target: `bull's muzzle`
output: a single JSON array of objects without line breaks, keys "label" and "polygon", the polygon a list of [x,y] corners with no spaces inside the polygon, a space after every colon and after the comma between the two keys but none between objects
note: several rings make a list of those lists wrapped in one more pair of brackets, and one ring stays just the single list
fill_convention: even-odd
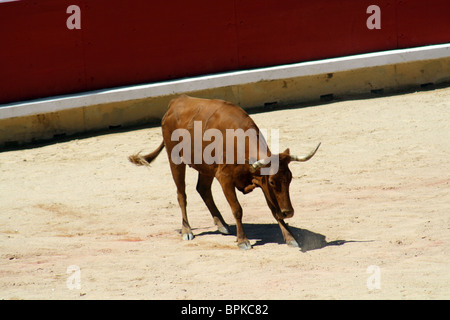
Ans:
[{"label": "bull's muzzle", "polygon": [[282,209],[280,213],[280,217],[281,219],[285,219],[290,218],[294,216],[294,210],[292,209]]}]

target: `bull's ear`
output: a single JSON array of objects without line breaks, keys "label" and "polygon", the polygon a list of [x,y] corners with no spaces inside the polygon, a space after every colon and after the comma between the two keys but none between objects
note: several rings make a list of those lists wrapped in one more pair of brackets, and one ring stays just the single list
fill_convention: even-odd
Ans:
[{"label": "bull's ear", "polygon": [[282,153],[286,153],[284,154],[290,155],[290,149],[288,148]]}]

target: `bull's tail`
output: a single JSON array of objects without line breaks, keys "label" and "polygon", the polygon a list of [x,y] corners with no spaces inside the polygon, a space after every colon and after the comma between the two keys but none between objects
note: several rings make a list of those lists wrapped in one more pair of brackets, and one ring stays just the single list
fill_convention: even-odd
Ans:
[{"label": "bull's tail", "polygon": [[152,161],[158,156],[164,147],[165,146],[164,141],[163,141],[157,149],[150,153],[146,155],[141,155],[140,152],[136,154],[132,155],[128,157],[129,161],[139,166],[146,165],[144,166],[149,166]]}]

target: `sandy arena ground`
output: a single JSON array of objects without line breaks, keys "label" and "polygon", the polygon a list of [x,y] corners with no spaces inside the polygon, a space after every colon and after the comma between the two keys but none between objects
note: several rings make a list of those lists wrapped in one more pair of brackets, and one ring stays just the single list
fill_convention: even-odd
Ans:
[{"label": "sandy arena ground", "polygon": [[[244,226],[254,249],[243,252],[237,248],[234,235],[226,236],[217,233],[211,217],[195,188],[197,173],[190,168],[187,172],[188,215],[196,237],[191,241],[182,241],[180,234],[181,216],[165,150],[149,168],[133,166],[126,156],[141,150],[147,152],[156,148],[162,139],[159,127],[95,136],[29,149],[0,153],[0,299],[433,299],[450,299],[450,88],[394,96],[335,102],[313,107],[282,110],[252,115],[260,128],[280,129],[280,150],[290,147],[292,153],[305,154],[321,140],[322,146],[310,162],[290,164],[294,178],[291,185],[291,198],[297,214],[287,221],[304,246],[302,251],[284,245],[281,233],[259,189],[247,195],[238,194],[244,213]],[[212,186],[216,202],[225,219],[235,231],[235,222],[219,185],[216,181]]]}]

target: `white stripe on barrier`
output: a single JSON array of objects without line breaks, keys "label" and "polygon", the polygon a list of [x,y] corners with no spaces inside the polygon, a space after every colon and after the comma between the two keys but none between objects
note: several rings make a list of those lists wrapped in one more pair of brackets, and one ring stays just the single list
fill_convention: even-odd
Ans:
[{"label": "white stripe on barrier", "polygon": [[53,97],[30,101],[24,101],[10,104],[0,105],[0,119],[52,112],[86,106],[154,97],[231,86],[268,80],[285,79],[319,74],[339,72],[363,68],[404,63],[425,60],[429,60],[450,57],[450,43],[445,44],[433,45],[422,47],[385,51],[335,58],[270,67],[208,75],[178,80],[161,82],[150,84],[129,86],[120,88],[107,89],[64,96]]}]

